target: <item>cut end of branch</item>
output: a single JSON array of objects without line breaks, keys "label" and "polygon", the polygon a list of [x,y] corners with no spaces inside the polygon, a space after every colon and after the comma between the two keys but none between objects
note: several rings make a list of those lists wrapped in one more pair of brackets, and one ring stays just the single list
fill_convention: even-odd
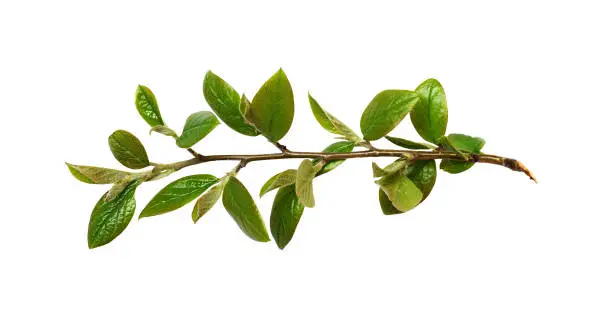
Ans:
[{"label": "cut end of branch", "polygon": [[524,173],[532,180],[537,184],[537,180],[531,171],[523,164],[520,161],[512,159],[505,159],[504,164],[507,167],[515,171],[519,171]]}]

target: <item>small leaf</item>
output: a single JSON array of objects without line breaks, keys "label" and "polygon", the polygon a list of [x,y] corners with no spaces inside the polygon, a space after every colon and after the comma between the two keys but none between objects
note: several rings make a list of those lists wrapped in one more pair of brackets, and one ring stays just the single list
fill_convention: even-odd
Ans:
[{"label": "small leaf", "polygon": [[[444,147],[455,149],[461,152],[472,154],[479,154],[485,143],[485,140],[479,137],[474,137],[461,134],[449,134],[447,137],[447,144],[452,146],[446,146]],[[467,162],[455,160],[445,160],[447,159],[441,161],[440,168],[445,171],[452,174],[457,174],[465,171],[471,168],[474,164],[474,162]]]},{"label": "small leaf", "polygon": [[135,96],[135,103],[138,111],[142,118],[151,126],[155,126],[164,125],[164,122],[160,113],[158,106],[157,101],[154,95],[150,89],[142,85],[138,85]]},{"label": "small leaf", "polygon": [[191,114],[187,119],[181,135],[176,142],[179,147],[184,148],[189,148],[198,142],[211,132],[215,127],[219,125],[219,122],[217,118],[212,112],[206,111],[201,111]]},{"label": "small leaf", "polygon": [[373,177],[381,177],[386,175],[387,174],[384,170],[384,169],[374,162],[372,162],[372,165]]},{"label": "small leaf", "polygon": [[432,190],[435,184],[437,176],[436,164],[434,160],[422,160],[413,162],[408,166],[406,168],[405,173],[406,177],[410,179],[422,192],[423,196],[420,202],[421,203],[426,199]]},{"label": "small leaf", "polygon": [[386,215],[400,214],[403,213],[393,206],[393,204],[389,198],[385,193],[381,187],[379,190],[379,203],[381,207],[382,212]]},{"label": "small leaf", "polygon": [[147,153],[141,142],[132,134],[124,130],[118,130],[109,136],[108,140],[111,151],[116,159],[125,166],[132,169],[141,169],[150,165]]},{"label": "small leaf", "polygon": [[280,140],[287,133],[291,126],[294,114],[294,102],[292,88],[283,70],[279,69],[275,74],[264,83],[255,96],[246,114],[247,120],[258,128],[263,135],[273,142]]},{"label": "small leaf", "polygon": [[[427,198],[434,186],[436,179],[436,165],[434,160],[424,160],[422,161],[414,161],[407,166],[403,172],[403,174],[415,184],[422,192],[423,196],[419,204],[423,202]],[[384,214],[388,215],[401,213],[403,212],[394,207],[391,201],[381,188],[379,191],[379,203]],[[384,170],[380,168],[384,176]]]},{"label": "small leaf", "polygon": [[224,179],[224,180],[213,187],[199,198],[196,203],[192,212],[192,217],[194,224],[213,207],[221,196],[223,191],[225,187],[225,183],[228,179]]},{"label": "small leaf", "polygon": [[408,90],[385,90],[376,95],[368,105],[363,114],[361,119],[360,126],[365,140],[376,140],[384,136],[397,126],[401,121],[413,108],[418,101],[418,97],[412,92]]},{"label": "small leaf", "polygon": [[250,102],[246,96],[246,95],[243,94],[241,97],[239,108],[239,110],[242,116],[244,117],[250,107]]},{"label": "small leaf", "polygon": [[290,185],[295,184],[297,171],[293,169],[290,169],[279,173],[270,178],[262,187],[260,191],[260,197],[261,197],[268,192],[273,190],[279,188]]},{"label": "small leaf", "polygon": [[[355,143],[348,141],[339,141],[341,142],[336,142],[323,149],[323,152],[328,153],[347,153],[352,151],[355,147]],[[327,173],[334,169],[344,162],[344,160],[334,160],[328,162],[323,166],[321,170],[318,171],[317,176]],[[317,165],[321,160],[316,158],[313,162],[313,165]]]},{"label": "small leaf", "polygon": [[434,79],[428,79],[419,85],[415,91],[419,98],[418,102],[411,113],[411,120],[415,128],[421,137],[427,141],[435,144],[439,144],[440,140],[445,134],[448,117],[448,113],[445,93],[440,83]]},{"label": "small leaf", "polygon": [[218,182],[218,178],[207,174],[201,174],[197,175],[193,175],[181,178],[169,184],[156,194],[150,202],[146,206],[140,214],[139,218],[148,217],[163,214],[177,209],[185,205],[195,199],[210,187]]},{"label": "small leaf", "polygon": [[415,207],[421,201],[423,194],[417,186],[401,172],[396,172],[396,173],[382,178],[377,182],[390,200],[395,208],[402,212],[405,212]]},{"label": "small leaf", "polygon": [[218,76],[210,71],[208,71],[205,77],[203,88],[204,95],[207,102],[220,119],[227,125],[239,133],[250,136],[256,136],[260,134],[255,127],[247,123],[240,112],[240,96],[231,86]]},{"label": "small leaf", "polygon": [[105,201],[106,192],[100,199],[94,208],[91,215],[88,232],[88,242],[89,248],[95,248],[106,244],[110,242],[114,239],[126,228],[134,214],[136,203],[134,197],[135,190],[139,183],[138,181],[133,181],[116,197],[110,201]]},{"label": "small leaf", "polygon": [[282,250],[291,241],[304,210],[304,206],[299,200],[295,191],[295,185],[288,185],[279,189],[274,200],[270,218],[270,226],[273,237],[278,247]]},{"label": "small leaf", "polygon": [[404,158],[399,158],[393,162],[383,168],[380,168],[377,164],[373,163],[373,171],[374,177],[390,176],[391,175],[399,171],[404,169],[408,164],[408,160]]},{"label": "small leaf", "polygon": [[347,126],[332,115],[326,112],[313,97],[309,94],[308,96],[311,108],[312,111],[316,119],[323,128],[330,132],[334,134],[342,135],[344,139],[355,142],[359,142],[363,140],[354,132]]},{"label": "small leaf", "polygon": [[175,131],[164,125],[156,125],[158,126],[154,126],[150,129],[149,134],[153,133],[151,132],[156,132],[161,134],[167,136],[171,137],[176,138],[178,137]]},{"label": "small leaf", "polygon": [[301,203],[308,207],[314,207],[315,203],[313,190],[313,186],[312,182],[317,172],[316,168],[313,165],[313,161],[306,159],[301,162],[301,163],[297,170],[296,183],[296,193]]},{"label": "small leaf", "polygon": [[412,142],[412,141],[401,138],[388,136],[385,136],[386,139],[392,143],[398,146],[408,149],[413,150],[434,149],[437,147],[435,146],[424,143]]},{"label": "small leaf", "polygon": [[240,181],[234,176],[229,177],[223,192],[222,200],[225,208],[232,217],[243,232],[253,240],[261,242],[266,242],[270,240],[269,236],[262,218],[251,196],[248,191]]},{"label": "small leaf", "polygon": [[112,169],[97,167],[79,165],[75,165],[66,163],[71,173],[74,177],[80,181],[91,184],[111,184],[121,180],[131,173]]},{"label": "small leaf", "polygon": [[135,179],[134,177],[130,177],[128,176],[120,181],[116,182],[106,194],[105,201],[108,202],[112,200],[123,192],[128,185],[132,183]]}]

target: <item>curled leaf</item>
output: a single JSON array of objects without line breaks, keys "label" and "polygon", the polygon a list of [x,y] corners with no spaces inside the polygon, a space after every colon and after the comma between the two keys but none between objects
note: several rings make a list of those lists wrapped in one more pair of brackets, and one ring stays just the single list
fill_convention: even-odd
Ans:
[{"label": "curled leaf", "polygon": [[325,111],[313,97],[309,94],[308,96],[311,108],[315,118],[323,128],[332,133],[340,135],[343,137],[340,139],[345,139],[354,142],[359,142],[363,140],[353,131],[347,126],[332,115]]},{"label": "curled leaf", "polygon": [[315,203],[313,190],[313,186],[312,182],[318,170],[316,169],[311,160],[305,159],[301,163],[297,170],[296,183],[295,182],[297,196],[301,203],[307,207],[314,207]]},{"label": "curled leaf", "polygon": [[401,138],[388,136],[385,136],[386,139],[392,143],[398,146],[408,149],[413,150],[434,149],[437,147],[435,146],[424,143],[413,142],[409,140]]}]

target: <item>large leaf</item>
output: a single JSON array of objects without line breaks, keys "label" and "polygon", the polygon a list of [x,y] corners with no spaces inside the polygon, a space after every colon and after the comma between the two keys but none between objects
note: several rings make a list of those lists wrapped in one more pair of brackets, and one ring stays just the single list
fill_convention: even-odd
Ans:
[{"label": "large leaf", "polygon": [[212,112],[206,111],[201,111],[191,114],[186,121],[182,134],[178,138],[176,142],[179,147],[184,148],[189,148],[198,142],[211,132],[220,123]]},{"label": "large leaf", "polygon": [[297,171],[293,169],[290,169],[279,173],[270,178],[262,187],[260,191],[260,197],[261,197],[268,192],[273,190],[279,188],[290,185],[295,184]]},{"label": "large leaf", "polygon": [[163,214],[177,209],[192,201],[213,185],[218,182],[218,178],[214,176],[206,174],[199,174],[181,178],[169,184],[156,194],[150,202],[146,206],[141,213],[139,217],[148,217]]},{"label": "large leaf", "polygon": [[[474,137],[461,134],[449,134],[447,137],[447,144],[452,146],[444,146],[447,148],[456,149],[457,151],[472,154],[479,154],[485,143],[485,140],[479,137]],[[441,161],[440,168],[445,171],[452,174],[457,174],[465,171],[471,168],[474,164],[474,162],[469,162],[454,160],[445,160],[447,159]]]},{"label": "large leaf", "polygon": [[[326,147],[322,152],[329,153],[348,153],[352,151],[355,147],[355,143],[348,141],[339,141],[341,142],[336,142]],[[344,162],[344,160],[334,160],[328,162],[318,171],[317,176],[324,174],[334,169]],[[313,165],[317,165],[321,160],[316,158],[313,162]]]},{"label": "large leaf", "polygon": [[274,200],[270,218],[270,226],[273,237],[278,247],[282,249],[291,241],[304,210],[304,205],[299,200],[295,191],[295,185],[289,185],[279,189]]},{"label": "large leaf", "polygon": [[196,203],[193,209],[192,214],[192,218],[195,223],[213,207],[217,202],[221,196],[225,186],[226,178],[213,187],[199,198]]},{"label": "large leaf", "polygon": [[218,76],[211,71],[208,71],[205,77],[203,88],[204,96],[207,102],[221,120],[227,125],[239,133],[250,136],[255,136],[259,135],[257,129],[253,126],[247,123],[241,113],[239,108],[240,104],[240,96],[231,86]]},{"label": "large leaf", "polygon": [[91,184],[111,184],[117,182],[130,175],[130,173],[122,171],[112,169],[80,165],[75,165],[66,163],[71,173],[74,177],[80,181]]},{"label": "large leaf", "polygon": [[408,178],[400,171],[399,171],[394,174],[382,178],[377,182],[385,193],[395,208],[401,212],[405,212],[415,207],[421,201],[423,194],[419,188]]},{"label": "large leaf", "polygon": [[150,89],[142,85],[138,85],[135,96],[135,101],[136,107],[139,113],[144,120],[151,126],[158,126],[165,125],[158,107],[157,101],[154,95]]},{"label": "large leaf", "polygon": [[316,169],[311,160],[306,159],[303,160],[298,168],[297,173],[295,185],[296,185],[296,192],[297,196],[301,203],[307,207],[314,207],[315,203],[313,190],[313,186],[312,182],[318,170]]},{"label": "large leaf", "polygon": [[411,113],[411,120],[415,128],[421,137],[427,141],[435,144],[439,144],[440,140],[444,135],[446,130],[448,115],[446,99],[445,93],[442,87],[438,81],[434,79],[428,79],[419,85],[415,91],[419,97],[418,102]]},{"label": "large leaf", "polygon": [[398,146],[408,149],[413,150],[434,149],[437,147],[428,144],[415,142],[406,139],[395,137],[389,136],[385,136],[386,139],[392,143]]},{"label": "large leaf", "polygon": [[408,90],[385,90],[376,95],[367,107],[362,115],[360,126],[365,140],[376,140],[383,137],[399,124],[402,119],[410,112],[418,101],[418,97],[412,92]]},{"label": "large leaf", "polygon": [[149,166],[149,160],[145,149],[141,142],[132,134],[124,130],[118,130],[109,136],[108,140],[111,151],[116,159],[125,166],[132,169],[140,169]]},{"label": "large leaf", "polygon": [[246,118],[261,131],[261,133],[273,142],[280,140],[287,133],[291,126],[294,114],[294,100],[291,86],[283,70],[279,69],[276,73],[263,84],[253,99],[246,113]]},{"label": "large leaf", "polygon": [[225,186],[222,198],[223,205],[243,232],[253,240],[261,242],[266,242],[270,240],[269,236],[261,216],[250,194],[243,184],[237,179],[237,178],[230,176]]},{"label": "large leaf", "polygon": [[117,237],[128,225],[134,213],[136,205],[134,197],[135,190],[139,183],[138,181],[133,181],[118,195],[110,201],[106,201],[106,192],[100,199],[95,206],[92,212],[89,224],[88,235],[88,242],[89,248],[95,248],[107,244]]},{"label": "large leaf", "polygon": [[332,133],[337,134],[342,136],[346,139],[350,141],[356,142],[360,142],[362,139],[354,132],[347,126],[332,115],[325,111],[313,97],[309,94],[308,96],[311,108],[315,118],[323,128]]}]

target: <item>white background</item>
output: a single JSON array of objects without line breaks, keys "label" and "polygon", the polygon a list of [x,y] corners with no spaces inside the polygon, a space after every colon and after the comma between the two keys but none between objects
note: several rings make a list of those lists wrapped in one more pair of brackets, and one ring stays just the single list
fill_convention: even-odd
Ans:
[{"label": "white background", "polygon": [[[490,1],[415,1],[358,3],[234,1],[158,4],[153,2],[3,1],[0,6],[0,103],[2,126],[0,256],[0,320],[612,320],[612,219],[609,207],[610,189],[610,99],[612,64],[610,9],[604,1],[514,1],[503,4]],[[166,137],[147,134],[148,126],[138,115],[132,101],[137,84],[146,84],[156,93],[165,122],[179,131],[189,113],[208,108],[201,92],[203,76],[210,68],[250,97],[281,66],[295,89],[296,111],[293,127],[282,142],[294,150],[318,151],[334,140],[312,117],[306,98],[309,90],[325,108],[358,131],[361,112],[376,93],[389,88],[414,89],[424,78],[435,77],[445,86],[449,107],[448,131],[485,137],[485,152],[521,159],[541,181],[535,184],[522,175],[497,166],[479,165],[459,176],[440,172],[434,191],[427,201],[407,215],[385,216],[380,213],[369,160],[352,160],[315,182],[317,207],[306,210],[293,240],[283,252],[272,243],[255,243],[244,236],[219,204],[195,226],[190,219],[191,206],[162,216],[135,221],[111,244],[91,251],[85,238],[91,208],[107,187],[82,184],[70,176],[63,162],[120,168],[107,148],[107,136],[116,129],[127,129],[141,138],[154,162],[171,162],[189,157]],[[243,136],[222,125],[194,148],[204,154],[275,152],[263,138]],[[252,163],[238,175],[254,195],[269,176],[298,164],[296,160]],[[189,173],[223,174],[235,165],[229,161],[197,166],[137,190],[138,210],[166,183]],[[408,120],[393,131],[396,136],[419,139]],[[256,201],[267,222],[273,194]]]}]

